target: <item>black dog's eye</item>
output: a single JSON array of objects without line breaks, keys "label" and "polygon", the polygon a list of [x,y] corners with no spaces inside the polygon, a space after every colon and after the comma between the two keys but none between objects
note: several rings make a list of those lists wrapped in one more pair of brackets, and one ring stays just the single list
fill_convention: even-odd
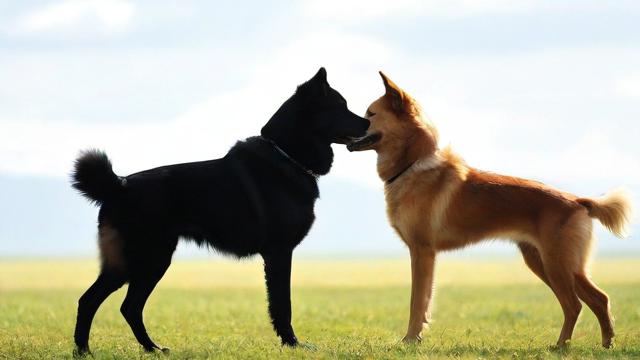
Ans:
[{"label": "black dog's eye", "polygon": [[375,112],[374,114],[371,110],[367,109],[366,112],[365,116],[367,117],[371,117],[377,114]]}]

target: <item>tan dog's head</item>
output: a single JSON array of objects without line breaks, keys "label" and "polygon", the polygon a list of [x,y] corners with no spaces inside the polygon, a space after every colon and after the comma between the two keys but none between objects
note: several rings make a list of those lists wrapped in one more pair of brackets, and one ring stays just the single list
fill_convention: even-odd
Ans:
[{"label": "tan dog's head", "polygon": [[349,151],[375,150],[379,155],[406,152],[411,148],[418,146],[421,153],[436,151],[438,137],[436,129],[423,121],[420,108],[417,102],[387,77],[384,73],[380,72],[385,88],[385,94],[370,105],[366,112],[366,118],[370,121],[370,125],[365,136],[348,144]]}]

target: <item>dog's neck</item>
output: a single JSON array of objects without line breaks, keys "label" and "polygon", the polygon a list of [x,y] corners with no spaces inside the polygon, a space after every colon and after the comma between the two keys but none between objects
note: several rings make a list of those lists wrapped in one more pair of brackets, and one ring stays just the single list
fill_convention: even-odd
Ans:
[{"label": "dog's neck", "polygon": [[326,175],[329,171],[332,165],[333,159],[333,153],[330,142],[323,139],[309,132],[302,132],[297,130],[299,125],[295,124],[305,120],[306,114],[298,110],[287,107],[288,100],[272,117],[266,125],[261,130],[261,136],[271,141],[279,147],[289,157],[316,176]]},{"label": "dog's neck", "polygon": [[308,168],[296,160],[279,146],[276,142],[270,139],[263,136],[259,136],[259,138],[268,143],[281,155],[292,164],[303,172],[312,177],[315,178],[319,177],[320,175],[316,173],[312,170]]},{"label": "dog's neck", "polygon": [[294,139],[282,136],[267,136],[264,134],[260,135],[269,141],[290,160],[306,172],[316,177],[327,174],[332,166],[333,158],[333,152],[329,143],[326,144],[319,140],[315,139],[302,139],[298,138]]},{"label": "dog's neck", "polygon": [[389,149],[383,152],[378,153],[377,167],[378,175],[385,183],[390,184],[404,174],[411,168],[416,166],[420,166],[425,159],[436,158],[436,148],[432,141],[429,140],[428,135],[418,130],[413,136],[403,143],[397,148],[393,149]]}]

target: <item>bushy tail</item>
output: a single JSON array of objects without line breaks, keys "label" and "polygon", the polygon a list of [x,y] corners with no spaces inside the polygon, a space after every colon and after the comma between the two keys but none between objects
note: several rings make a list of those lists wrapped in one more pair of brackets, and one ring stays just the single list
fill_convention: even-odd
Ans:
[{"label": "bushy tail", "polygon": [[616,189],[597,199],[582,198],[576,200],[589,211],[589,216],[596,218],[610,231],[619,238],[623,238],[627,233],[632,214],[632,208],[629,196],[624,189]]},{"label": "bushy tail", "polygon": [[99,205],[103,204],[104,202],[117,196],[122,187],[120,179],[112,170],[112,165],[106,154],[99,150],[92,149],[81,152],[75,163],[74,171],[72,175],[72,186],[89,199]]}]

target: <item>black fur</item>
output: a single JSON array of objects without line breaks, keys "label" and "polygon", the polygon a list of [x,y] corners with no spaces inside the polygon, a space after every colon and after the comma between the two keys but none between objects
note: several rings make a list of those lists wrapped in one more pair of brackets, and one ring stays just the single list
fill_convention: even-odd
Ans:
[{"label": "black fur", "polygon": [[75,163],[75,170],[73,174],[72,186],[79,191],[86,197],[98,205],[102,205],[106,199],[112,199],[120,190],[120,178],[112,171],[112,165],[105,153],[95,149],[91,150],[83,151]]},{"label": "black fur", "polygon": [[[120,178],[113,173],[109,160],[103,153],[96,151],[85,152],[77,161],[72,185],[90,199],[101,205],[99,216],[99,230],[106,240],[113,241],[109,254],[104,254],[101,275],[80,299],[75,334],[76,352],[80,354],[89,352],[88,339],[93,316],[104,299],[128,281],[130,287],[120,310],[139,341],[148,352],[159,348],[148,336],[142,320],[142,310],[149,295],[168,267],[180,237],[237,257],[245,257],[257,254],[263,256],[270,314],[273,326],[282,343],[295,346],[298,342],[291,324],[290,278],[292,251],[307,234],[314,220],[314,204],[319,195],[316,176],[327,174],[333,161],[331,143],[345,143],[352,138],[365,135],[369,122],[349,111],[345,99],[327,83],[323,67],[311,80],[299,86],[295,94],[283,104],[262,129],[262,136],[249,138],[238,143],[221,159],[160,167]],[[114,258],[113,246],[118,250],[115,264],[107,258]]]}]

